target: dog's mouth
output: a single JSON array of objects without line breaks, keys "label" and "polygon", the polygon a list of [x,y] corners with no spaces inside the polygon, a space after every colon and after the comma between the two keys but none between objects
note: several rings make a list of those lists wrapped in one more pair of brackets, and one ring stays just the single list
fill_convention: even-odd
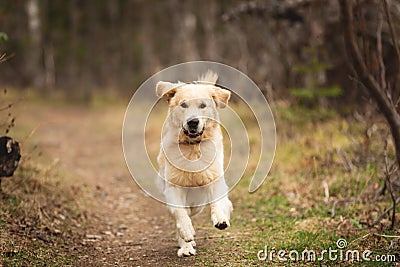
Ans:
[{"label": "dog's mouth", "polygon": [[193,130],[188,130],[183,127],[182,126],[182,130],[184,134],[190,138],[196,138],[200,136],[204,133],[205,127],[203,127],[201,131],[197,132],[199,131]]}]

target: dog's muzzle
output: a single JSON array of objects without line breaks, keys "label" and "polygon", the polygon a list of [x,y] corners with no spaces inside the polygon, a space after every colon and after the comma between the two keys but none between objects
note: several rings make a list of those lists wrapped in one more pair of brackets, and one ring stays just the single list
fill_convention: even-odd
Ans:
[{"label": "dog's muzzle", "polygon": [[202,135],[204,131],[205,127],[204,129],[204,126],[200,132],[194,132],[186,130],[183,126],[182,128],[182,132],[183,130],[184,134],[190,138],[196,138]]},{"label": "dog's muzzle", "polygon": [[199,120],[198,118],[191,118],[193,119],[189,119],[186,124],[188,129],[185,129],[185,127],[182,127],[184,134],[190,138],[196,138],[202,135],[204,131],[204,125],[202,129],[202,130],[198,132]]}]

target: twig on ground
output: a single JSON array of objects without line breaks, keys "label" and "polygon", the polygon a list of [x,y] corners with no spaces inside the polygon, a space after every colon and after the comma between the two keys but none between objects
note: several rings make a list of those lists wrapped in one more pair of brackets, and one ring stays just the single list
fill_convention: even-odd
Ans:
[{"label": "twig on ground", "polygon": [[342,199],[339,199],[335,200],[331,210],[331,217],[335,217],[335,211],[337,204],[342,203],[356,202],[359,199],[351,198],[346,198]]},{"label": "twig on ground", "polygon": [[324,201],[325,203],[329,203],[330,194],[329,193],[329,186],[327,182],[325,181],[324,180],[322,184],[324,188],[324,192],[325,196]]},{"label": "twig on ground", "polygon": [[393,238],[400,238],[400,236],[396,235],[388,235],[375,233],[373,235],[382,237]]},{"label": "twig on ground", "polygon": [[336,150],[337,154],[341,157],[343,162],[345,166],[348,171],[353,172],[354,168],[354,166],[351,161],[347,155],[348,154],[339,148],[336,148]]},{"label": "twig on ground", "polygon": [[367,234],[366,234],[363,236],[355,239],[350,242],[349,242],[347,247],[348,247],[353,243],[361,239],[363,239],[371,235],[373,233],[369,233]]},{"label": "twig on ground", "polygon": [[389,186],[389,190],[392,202],[392,212],[391,225],[390,229],[394,229],[396,213],[396,206],[400,199],[396,200],[394,195],[393,188],[392,184],[389,177],[387,179]]},{"label": "twig on ground", "polygon": [[[371,227],[374,226],[381,221],[384,216],[393,209],[394,206],[391,206],[388,208],[375,219],[375,221],[370,225]],[[395,202],[397,203],[400,202],[400,196]]]},{"label": "twig on ground", "polygon": [[319,179],[318,167],[315,155],[312,159],[313,159],[313,164],[315,176],[315,177],[318,181]]},{"label": "twig on ground", "polygon": [[[226,239],[238,239],[242,237],[252,235],[250,234],[245,234],[241,233],[240,235],[223,235],[223,238]],[[199,239],[206,239],[204,240],[211,239],[221,239],[222,234],[218,235],[202,236],[196,237]]]},{"label": "twig on ground", "polygon": [[389,159],[387,154],[388,146],[388,141],[386,138],[385,143],[384,159],[385,163],[385,183],[390,194],[393,205],[392,206],[392,214],[391,225],[390,229],[394,229],[395,222],[396,206],[398,202],[395,198],[393,187],[391,179],[394,173],[397,173],[397,167],[394,162],[389,168]]}]

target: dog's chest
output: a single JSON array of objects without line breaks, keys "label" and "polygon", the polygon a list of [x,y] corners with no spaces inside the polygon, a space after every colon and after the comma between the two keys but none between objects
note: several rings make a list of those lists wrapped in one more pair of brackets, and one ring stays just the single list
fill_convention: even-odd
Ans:
[{"label": "dog's chest", "polygon": [[166,174],[169,181],[177,185],[188,187],[194,187],[206,185],[219,178],[222,174],[223,169],[221,156],[217,152],[221,148],[215,146],[215,143],[210,142],[206,142],[201,144],[190,145],[184,144],[179,146],[179,153],[167,153],[167,161],[169,162]]},{"label": "dog's chest", "polygon": [[[201,159],[202,154],[205,152],[204,149],[204,145],[203,148],[203,153],[199,144],[181,144],[179,146],[180,152],[181,152],[183,157],[184,157],[187,159],[192,161]],[[205,155],[203,156],[207,156],[209,155]],[[207,148],[206,148],[207,150],[209,149]]]},{"label": "dog's chest", "polygon": [[172,168],[174,169],[170,172],[170,176],[168,180],[172,183],[180,186],[189,187],[195,187],[202,186],[206,185],[219,178],[219,173],[216,169],[210,168],[206,170],[199,172],[185,172],[175,168]]}]

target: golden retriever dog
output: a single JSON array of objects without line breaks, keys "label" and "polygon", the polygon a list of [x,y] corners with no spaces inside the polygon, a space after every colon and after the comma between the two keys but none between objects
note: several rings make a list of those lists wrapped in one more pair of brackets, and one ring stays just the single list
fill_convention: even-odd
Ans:
[{"label": "golden retriever dog", "polygon": [[176,222],[179,249],[177,253],[179,257],[194,255],[196,254],[194,237],[195,233],[191,217],[201,211],[205,204],[211,203],[211,221],[216,228],[222,230],[230,226],[230,214],[233,209],[232,204],[227,195],[228,189],[224,178],[223,153],[223,138],[219,122],[218,108],[223,108],[227,105],[230,98],[230,92],[215,85],[219,76],[209,70],[194,83],[185,83],[179,82],[175,83],[159,81],[156,86],[156,92],[159,97],[165,97],[169,105],[168,115],[164,123],[158,160],[161,189],[166,199],[169,210]]}]

